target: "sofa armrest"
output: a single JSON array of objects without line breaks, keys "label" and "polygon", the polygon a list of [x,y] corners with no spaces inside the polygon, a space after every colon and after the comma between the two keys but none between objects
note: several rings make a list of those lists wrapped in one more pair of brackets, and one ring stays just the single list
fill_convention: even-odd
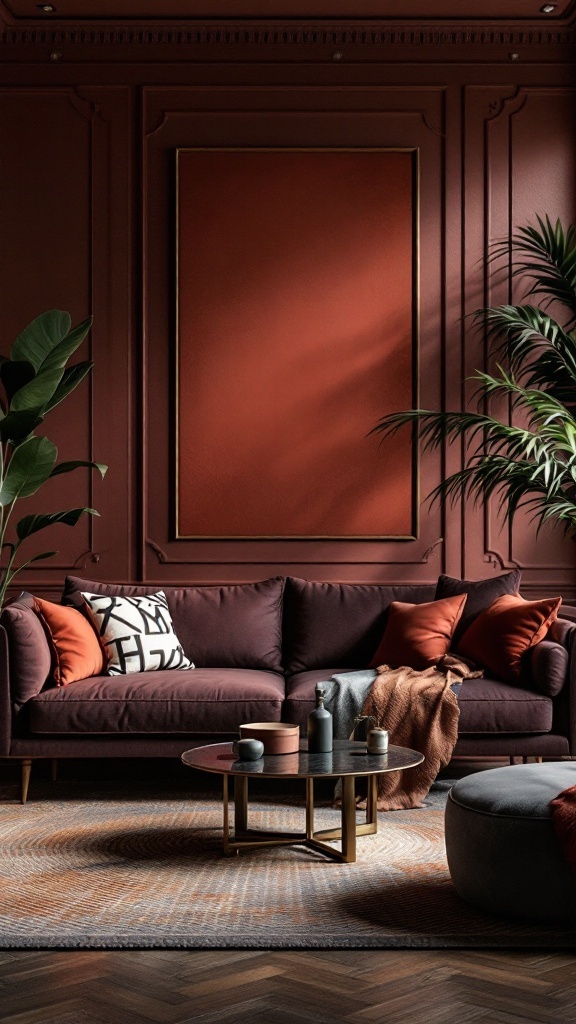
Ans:
[{"label": "sofa armrest", "polygon": [[572,756],[576,756],[576,626],[571,632],[569,638],[570,643],[569,658],[568,683],[568,715],[570,752]]},{"label": "sofa armrest", "polygon": [[534,646],[529,652],[527,668],[527,675],[530,682],[542,693],[553,698],[557,696],[568,682],[570,657],[567,647],[563,644],[545,639]]},{"label": "sofa armrest", "polygon": [[8,756],[11,742],[12,720],[9,668],[8,641],[6,630],[0,624],[0,757]]},{"label": "sofa armrest", "polygon": [[571,755],[576,757],[576,606],[562,604],[560,608],[558,618],[553,624],[547,636],[550,639],[562,644],[568,652],[569,660],[567,675],[567,681],[564,691],[566,702],[568,725],[568,736]]},{"label": "sofa armrest", "polygon": [[576,607],[574,610],[574,619],[570,619],[562,616],[558,617],[552,624],[546,636],[546,640],[561,644],[569,651],[571,642],[570,637],[573,630],[576,629]]},{"label": "sofa armrest", "polygon": [[576,606],[573,606],[563,603],[560,607],[557,621],[562,620],[568,620],[576,623]]}]

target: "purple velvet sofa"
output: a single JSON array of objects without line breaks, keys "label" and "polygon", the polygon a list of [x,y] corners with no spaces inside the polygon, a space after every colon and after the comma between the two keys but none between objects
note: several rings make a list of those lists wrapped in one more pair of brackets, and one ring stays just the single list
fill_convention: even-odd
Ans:
[{"label": "purple velvet sofa", "polygon": [[[366,668],[376,650],[385,625],[387,608],[393,600],[420,603],[435,599],[435,586],[395,586],[316,583],[293,578],[277,578],[254,584],[199,587],[164,587],[174,626],[186,654],[197,664],[193,671],[160,671],[111,677],[98,675],[63,687],[50,686],[50,650],[42,628],[25,595],[5,607],[0,618],[0,756],[23,762],[23,801],[26,797],[31,762],[36,758],[123,757],[177,757],[193,745],[233,738],[242,722],[268,720],[294,722],[304,726],[313,702],[315,683],[339,671]],[[456,755],[535,756],[559,757],[576,753],[576,700],[570,684],[570,648],[576,629],[574,623],[560,618],[543,641],[527,656],[522,683],[513,686],[489,677],[464,681],[459,697],[460,715]],[[159,586],[115,585],[67,577],[62,602],[80,605],[80,590],[130,596],[158,591]]]}]

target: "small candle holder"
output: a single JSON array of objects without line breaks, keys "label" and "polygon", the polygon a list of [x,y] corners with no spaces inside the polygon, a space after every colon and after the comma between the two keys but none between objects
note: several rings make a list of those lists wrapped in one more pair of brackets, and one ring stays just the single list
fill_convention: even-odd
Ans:
[{"label": "small candle holder", "polygon": [[387,753],[389,745],[389,735],[388,731],[379,727],[371,729],[368,734],[367,741],[367,749],[369,754],[380,755]]}]

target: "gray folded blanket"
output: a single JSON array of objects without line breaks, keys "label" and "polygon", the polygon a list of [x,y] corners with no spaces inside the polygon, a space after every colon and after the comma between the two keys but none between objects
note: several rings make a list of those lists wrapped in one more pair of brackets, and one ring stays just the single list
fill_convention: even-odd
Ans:
[{"label": "gray folded blanket", "polygon": [[333,717],[334,739],[349,739],[353,731],[356,717],[362,715],[363,706],[377,675],[376,671],[371,669],[361,670],[335,674],[325,682],[325,693],[324,706],[329,710]]}]

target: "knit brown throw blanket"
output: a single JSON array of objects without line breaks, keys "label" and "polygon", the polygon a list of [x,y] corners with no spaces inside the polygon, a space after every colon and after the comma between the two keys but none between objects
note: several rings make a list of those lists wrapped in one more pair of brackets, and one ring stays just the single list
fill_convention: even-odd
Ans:
[{"label": "knit brown throw blanket", "polygon": [[550,804],[554,831],[560,843],[564,857],[573,871],[576,872],[576,785],[560,793]]},{"label": "knit brown throw blanket", "polygon": [[459,711],[457,698],[450,686],[467,678],[482,676],[482,671],[460,658],[449,653],[435,665],[422,671],[404,667],[392,669],[385,664],[377,668],[377,677],[363,706],[363,714],[373,716],[379,725],[389,730],[390,743],[419,751],[424,754],[424,761],[416,767],[402,771],[383,774],[378,777],[378,810],[394,810],[420,807],[440,769],[449,763],[457,738]]}]

